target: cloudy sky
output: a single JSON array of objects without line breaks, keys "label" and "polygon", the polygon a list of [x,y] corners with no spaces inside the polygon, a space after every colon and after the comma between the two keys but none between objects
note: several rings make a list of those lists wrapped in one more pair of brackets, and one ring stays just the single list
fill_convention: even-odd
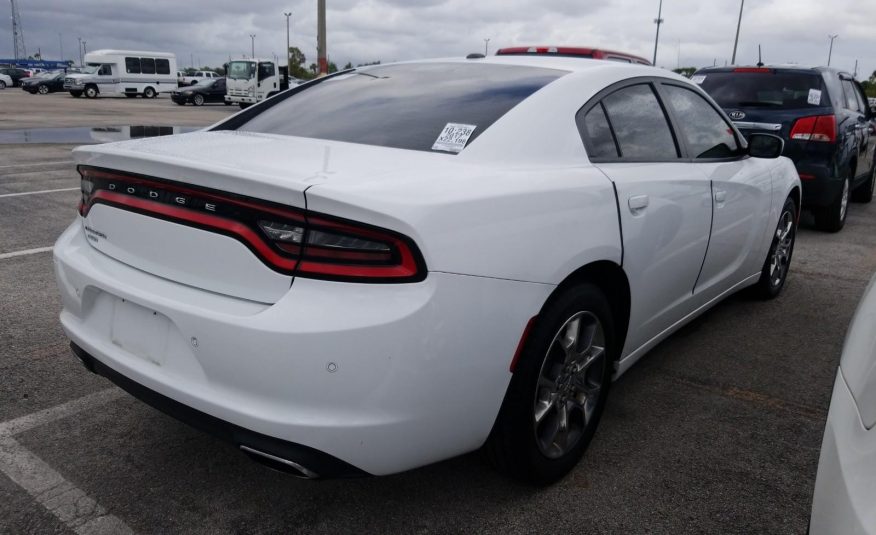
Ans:
[{"label": "cloudy sky", "polygon": [[[484,38],[490,38],[489,48],[528,44],[563,44],[596,45],[652,57],[658,0],[328,0],[328,52],[334,63],[402,60],[429,57],[458,56],[484,49]],[[292,44],[302,49],[309,65],[316,57],[316,0],[18,0],[28,54],[40,48],[46,60],[58,57],[62,43],[66,59],[77,57],[78,36],[86,40],[88,50],[111,48],[175,51],[181,68],[192,64],[215,65],[250,52],[250,34],[255,34],[256,53],[260,56],[282,55],[286,39],[284,11],[293,11]],[[851,71],[859,60],[859,77],[866,77],[876,69],[876,0],[749,0],[745,6],[737,63],[756,63],[758,45],[762,45],[766,62],[781,63],[826,64],[830,34],[840,34],[835,43],[832,64]],[[740,0],[664,0],[657,64],[663,67],[721,65],[730,60]],[[8,15],[9,3],[0,5],[5,22],[0,27],[0,57],[11,57],[13,45]]]}]

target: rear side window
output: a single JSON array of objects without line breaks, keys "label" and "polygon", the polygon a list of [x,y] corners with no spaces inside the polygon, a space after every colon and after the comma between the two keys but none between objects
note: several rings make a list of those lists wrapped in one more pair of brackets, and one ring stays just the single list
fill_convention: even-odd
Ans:
[{"label": "rear side window", "polygon": [[662,87],[691,155],[696,158],[726,158],[738,155],[739,147],[731,127],[711,105],[703,97],[692,90],[672,85],[663,85]]},{"label": "rear side window", "polygon": [[601,104],[596,104],[584,117],[583,124],[579,124],[579,128],[583,130],[585,136],[588,141],[587,144],[588,155],[592,158],[615,158],[619,156],[615,142],[603,108]]},{"label": "rear side window", "polygon": [[622,159],[648,160],[653,161],[679,158],[678,152],[666,117],[659,102],[650,85],[640,84],[623,88],[604,98],[602,102],[615,135]]},{"label": "rear side window", "polygon": [[140,62],[140,58],[126,57],[125,60],[126,72],[129,74],[139,74],[141,71]]},{"label": "rear side window", "polygon": [[[503,115],[538,90],[563,75],[566,71],[534,67],[469,63],[422,63],[371,67],[303,86],[296,92],[241,125],[238,130],[323,139],[406,149],[455,153],[478,137]],[[439,138],[453,137],[450,143],[439,143]]]},{"label": "rear side window", "polygon": [[155,62],[156,70],[157,74],[161,74],[166,75],[170,74],[170,67],[169,60],[165,59],[156,59]]},{"label": "rear side window", "polygon": [[141,58],[141,72],[144,74],[155,74],[155,60],[152,58]]},{"label": "rear side window", "polygon": [[700,86],[723,108],[757,107],[767,109],[796,109],[821,106],[829,106],[829,99],[821,74],[817,72],[776,72],[768,70],[762,72],[706,72],[698,74],[694,79],[702,79]]},{"label": "rear side window", "polygon": [[848,80],[842,80],[842,84],[845,98],[845,107],[850,110],[855,111],[863,111],[859,105],[859,101],[856,95],[857,91],[852,81]]}]

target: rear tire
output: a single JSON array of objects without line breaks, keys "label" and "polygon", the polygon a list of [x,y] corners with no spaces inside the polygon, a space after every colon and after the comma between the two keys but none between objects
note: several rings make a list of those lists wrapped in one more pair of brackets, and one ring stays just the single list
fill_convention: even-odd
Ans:
[{"label": "rear tire", "polygon": [[850,185],[849,172],[843,179],[842,189],[840,193],[834,201],[828,206],[818,209],[814,211],[816,226],[821,230],[828,232],[837,232],[843,229],[846,220],[850,195]]},{"label": "rear tire", "polygon": [[790,196],[785,202],[774,234],[768,254],[763,266],[759,280],[752,288],[754,295],[762,299],[771,299],[777,297],[781,292],[787,279],[796,238],[798,208]]},{"label": "rear tire", "polygon": [[146,87],[143,92],[143,96],[144,98],[149,99],[155,98],[157,94],[154,88],[150,87]]},{"label": "rear tire", "polygon": [[593,284],[583,283],[569,288],[549,303],[538,317],[525,344],[494,427],[484,449],[489,460],[501,470],[527,483],[543,485],[557,481],[574,468],[584,453],[597,427],[607,399],[616,354],[613,317],[609,303],[603,292]]},{"label": "rear tire", "polygon": [[852,201],[863,203],[868,203],[872,201],[874,194],[874,190],[876,190],[876,161],[875,161],[869,174],[869,178],[855,189],[852,195]]}]

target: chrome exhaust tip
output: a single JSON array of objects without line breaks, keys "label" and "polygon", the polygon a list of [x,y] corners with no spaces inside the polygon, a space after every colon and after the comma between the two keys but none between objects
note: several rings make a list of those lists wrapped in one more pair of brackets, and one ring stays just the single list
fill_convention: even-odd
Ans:
[{"label": "chrome exhaust tip", "polygon": [[286,459],[261,451],[245,445],[241,444],[239,448],[257,462],[269,468],[282,472],[287,473],[299,478],[306,479],[316,479],[320,477],[317,473],[292,460]]}]

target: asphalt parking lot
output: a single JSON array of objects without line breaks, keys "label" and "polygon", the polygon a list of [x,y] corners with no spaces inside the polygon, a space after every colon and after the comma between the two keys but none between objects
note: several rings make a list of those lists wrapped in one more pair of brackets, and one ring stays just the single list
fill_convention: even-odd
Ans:
[{"label": "asphalt parking lot", "polygon": [[[0,144],[0,533],[226,533],[349,532],[760,533],[803,533],[807,524],[823,428],[843,338],[854,308],[876,265],[876,205],[852,204],[846,228],[835,236],[814,231],[805,216],[784,295],[770,303],[734,296],[662,343],[615,384],[601,426],[585,458],[570,476],[548,489],[524,487],[492,471],[476,453],[392,477],[334,481],[301,481],[253,463],[235,449],[161,414],[86,371],[71,354],[57,318],[60,307],[52,271],[50,245],[75,216],[78,182],[67,144]],[[220,106],[201,109],[177,107],[167,99],[74,99],[65,94],[34,96],[8,89],[0,92],[0,129],[143,124],[185,126],[208,125],[235,110]]]}]

